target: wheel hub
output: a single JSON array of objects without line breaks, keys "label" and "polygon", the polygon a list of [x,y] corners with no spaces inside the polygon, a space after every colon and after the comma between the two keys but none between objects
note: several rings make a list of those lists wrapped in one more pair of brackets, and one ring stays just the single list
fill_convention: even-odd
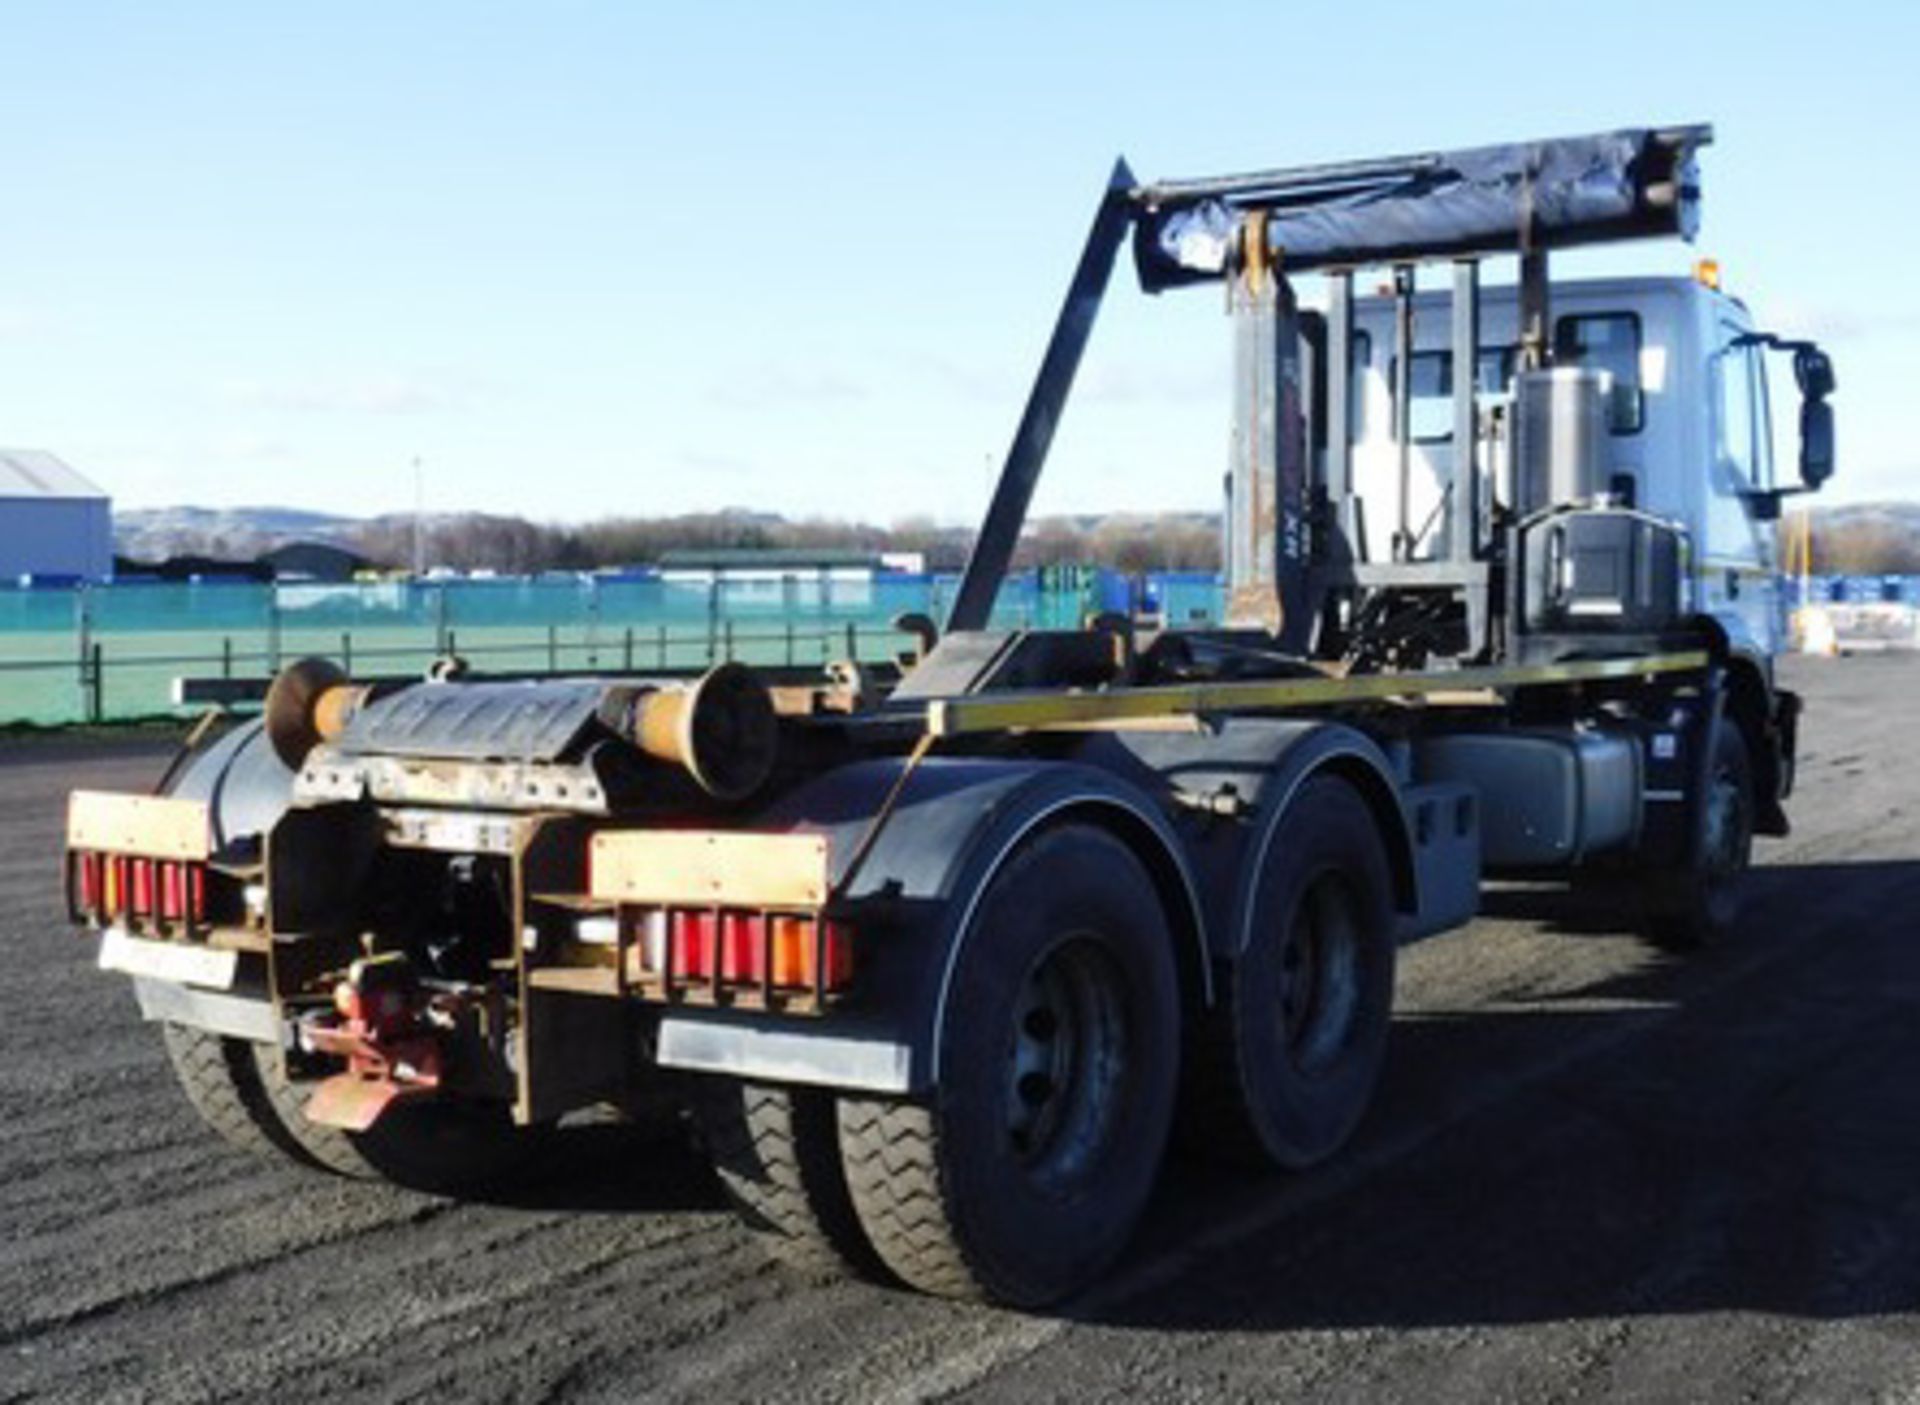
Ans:
[{"label": "wheel hub", "polygon": [[1005,1085],[1005,1127],[1013,1155],[1036,1181],[1055,1190],[1070,1184],[1098,1160],[1116,1124],[1127,1068],[1124,990],[1119,971],[1091,940],[1072,936],[1050,947],[1029,969],[1014,1006]]},{"label": "wheel hub", "polygon": [[1737,778],[1725,769],[1715,772],[1706,800],[1705,825],[1705,855],[1709,871],[1717,878],[1735,873],[1741,866],[1744,835],[1742,792]]},{"label": "wheel hub", "polygon": [[1278,1011],[1284,1048],[1296,1066],[1311,1073],[1333,1063],[1348,1042],[1360,1011],[1360,936],[1351,898],[1337,875],[1328,873],[1308,885],[1285,936],[1278,960]]}]

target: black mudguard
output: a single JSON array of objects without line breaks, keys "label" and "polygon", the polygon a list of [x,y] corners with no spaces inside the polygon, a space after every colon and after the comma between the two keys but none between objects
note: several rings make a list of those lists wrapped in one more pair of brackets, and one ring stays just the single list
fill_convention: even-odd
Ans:
[{"label": "black mudguard", "polygon": [[[939,1078],[938,1053],[951,973],[962,942],[993,939],[991,933],[971,930],[972,911],[998,868],[1025,838],[1049,824],[1082,820],[1115,830],[1139,853],[1160,888],[1181,947],[1178,957],[1195,1002],[1209,999],[1204,910],[1180,840],[1162,810],[1136,787],[1110,773],[1068,761],[933,759],[914,766],[844,896],[859,931],[860,990],[852,1003],[820,1024],[824,1034],[889,1041],[904,1051],[906,1091],[922,1091]],[[800,787],[755,821],[754,829],[816,831],[829,835],[835,885],[845,884],[850,865],[907,763],[899,758],[848,765]]]},{"label": "black mudguard", "polygon": [[1173,806],[1206,909],[1211,953],[1216,960],[1232,960],[1245,948],[1260,863],[1290,799],[1307,778],[1328,770],[1352,783],[1376,814],[1395,879],[1394,909],[1411,922],[1422,909],[1417,870],[1402,786],[1387,755],[1371,738],[1354,728],[1324,720],[1234,717],[1205,733],[1125,732],[1094,735],[1081,747],[1077,759],[1118,774],[1148,793],[1171,801],[1176,791],[1187,798]]},{"label": "black mudguard", "polygon": [[192,758],[181,769],[167,791],[174,797],[203,801],[208,807],[216,853],[258,842],[289,807],[294,774],[278,759],[258,719],[234,727]]}]

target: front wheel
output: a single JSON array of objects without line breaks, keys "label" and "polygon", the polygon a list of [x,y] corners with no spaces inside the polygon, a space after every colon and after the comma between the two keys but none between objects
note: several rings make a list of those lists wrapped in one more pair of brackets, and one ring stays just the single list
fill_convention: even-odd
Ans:
[{"label": "front wheel", "polygon": [[1690,862],[1679,870],[1649,875],[1645,883],[1644,931],[1651,942],[1672,951],[1697,951],[1722,941],[1738,923],[1751,852],[1755,804],[1749,752],[1739,725],[1723,716],[1714,726],[1708,785],[1695,806]]},{"label": "front wheel", "polygon": [[955,959],[939,1047],[939,1080],[928,1102],[845,1097],[839,1103],[839,1141],[850,1192],[869,1243],[898,1278],[925,1292],[1031,1307],[1050,1303],[1086,1285],[1127,1243],[1155,1181],[1171,1120],[1177,1078],[1179,1003],[1171,933],[1155,887],[1139,859],[1118,838],[1089,825],[1062,825],[1023,844],[990,882]]}]

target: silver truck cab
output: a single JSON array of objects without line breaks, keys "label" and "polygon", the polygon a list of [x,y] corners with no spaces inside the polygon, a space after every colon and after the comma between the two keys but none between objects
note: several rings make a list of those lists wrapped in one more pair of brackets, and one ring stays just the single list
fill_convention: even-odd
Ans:
[{"label": "silver truck cab", "polygon": [[[1614,377],[1609,474],[1620,499],[1685,527],[1691,548],[1687,585],[1693,611],[1718,620],[1732,648],[1764,664],[1783,646],[1785,624],[1776,573],[1773,521],[1783,483],[1777,482],[1765,348],[1753,341],[1755,323],[1744,303],[1712,286],[1711,272],[1694,277],[1645,277],[1556,282],[1551,316],[1556,363],[1597,366]],[[1447,520],[1439,505],[1452,472],[1452,372],[1446,292],[1416,294],[1410,402],[1413,441],[1412,518],[1420,535],[1412,559],[1445,557]],[[1395,428],[1394,305],[1390,295],[1356,298],[1352,388],[1355,486],[1363,500],[1393,502],[1399,465]],[[1497,412],[1506,403],[1518,357],[1518,291],[1510,285],[1484,289],[1476,383],[1483,412]],[[1382,511],[1364,522],[1368,553],[1375,560],[1389,559],[1394,522]],[[1496,440],[1488,445],[1494,500],[1512,503]]]}]

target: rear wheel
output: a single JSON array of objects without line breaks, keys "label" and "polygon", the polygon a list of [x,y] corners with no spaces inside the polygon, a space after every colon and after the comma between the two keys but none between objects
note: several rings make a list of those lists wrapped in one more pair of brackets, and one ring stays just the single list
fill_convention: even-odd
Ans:
[{"label": "rear wheel", "polygon": [[168,1023],[162,1031],[169,1059],[184,1094],[206,1124],[234,1146],[262,1156],[277,1156],[353,1178],[382,1180],[441,1195],[480,1190],[509,1183],[529,1170],[544,1143],[543,1130],[515,1127],[505,1108],[426,1099],[399,1102],[365,1133],[352,1133],[310,1121],[303,1111],[314,1082],[289,1078],[280,1051],[272,1047]]},{"label": "rear wheel", "polygon": [[851,1097],[839,1101],[839,1141],[853,1203],[873,1249],[901,1280],[930,1293],[1037,1307],[1083,1287],[1123,1249],[1152,1189],[1171,1120],[1177,1078],[1179,1003],[1170,931],[1154,885],[1138,858],[1113,835],[1086,825],[1066,825],[1031,840],[1006,863],[987,888],[951,973],[936,1089],[927,1103]]},{"label": "rear wheel", "polygon": [[1745,877],[1750,862],[1755,808],[1750,756],[1740,726],[1724,716],[1715,723],[1708,785],[1695,809],[1692,860],[1684,869],[1652,875],[1646,882],[1644,931],[1651,942],[1674,951],[1698,950],[1723,940],[1738,923]]},{"label": "rear wheel", "polygon": [[710,1079],[695,1102],[700,1134],[724,1187],[744,1219],[774,1256],[807,1271],[848,1269],[865,1274],[877,1273],[881,1266],[859,1225],[840,1160],[833,1094],[821,1090]]},{"label": "rear wheel", "polygon": [[314,1122],[303,1111],[317,1080],[289,1076],[287,1062],[276,1048],[252,1044],[253,1066],[278,1120],[303,1153],[321,1167],[350,1178],[382,1180],[421,1191],[447,1195],[477,1192],[513,1183],[528,1173],[546,1143],[545,1128],[518,1128],[504,1104],[483,1104],[437,1097],[405,1098],[391,1105],[367,1131],[357,1133]]},{"label": "rear wheel", "polygon": [[1183,1106],[1183,1141],[1211,1154],[1290,1169],[1304,1169],[1331,1156],[1350,1138],[1371,1100],[1383,1063],[1390,1028],[1395,956],[1390,870],[1378,824],[1364,799],[1346,782],[1327,775],[1306,782],[1277,823],[1254,888],[1247,944],[1200,1033]]},{"label": "rear wheel", "polygon": [[190,1027],[168,1023],[161,1026],[167,1056],[182,1092],[205,1124],[235,1147],[256,1155],[285,1157],[310,1166],[314,1164],[276,1113],[255,1061],[253,1044]]}]

